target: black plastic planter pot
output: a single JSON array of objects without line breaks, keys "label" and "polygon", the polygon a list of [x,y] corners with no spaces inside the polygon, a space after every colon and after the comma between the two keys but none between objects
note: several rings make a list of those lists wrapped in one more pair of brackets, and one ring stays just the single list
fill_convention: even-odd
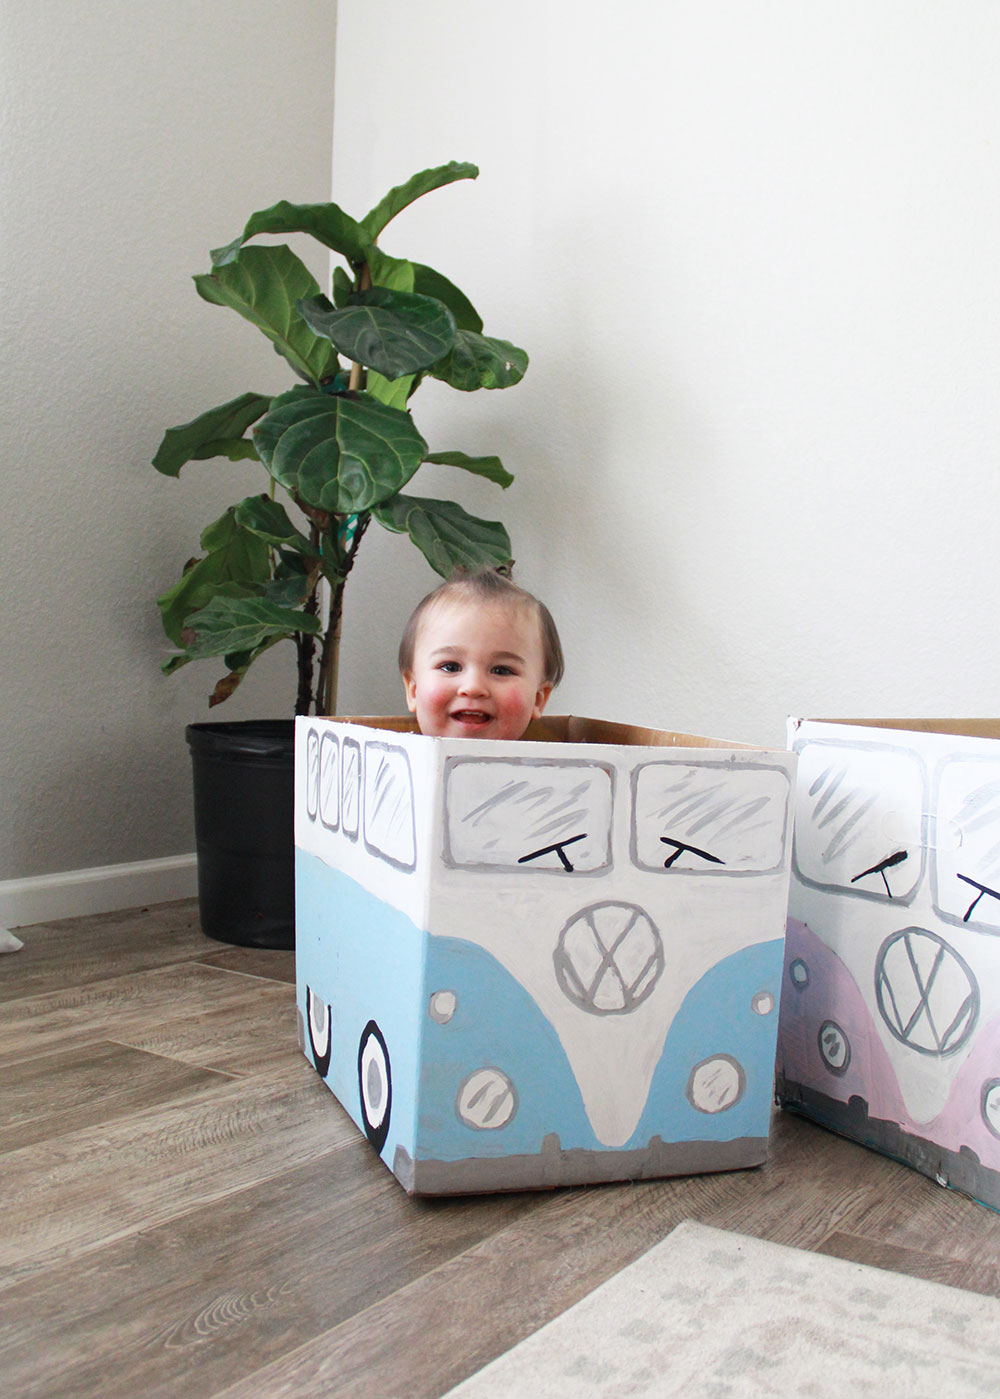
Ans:
[{"label": "black plastic planter pot", "polygon": [[192,724],[185,728],[193,765],[199,904],[202,929],[209,937],[226,943],[267,948],[294,948],[294,838],[293,834],[294,720]]}]

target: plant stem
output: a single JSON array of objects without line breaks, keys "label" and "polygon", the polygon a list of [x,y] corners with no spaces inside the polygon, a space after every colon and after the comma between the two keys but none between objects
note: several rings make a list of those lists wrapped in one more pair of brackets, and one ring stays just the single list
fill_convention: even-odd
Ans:
[{"label": "plant stem", "polygon": [[326,717],[336,713],[339,672],[340,645],[342,629],[343,597],[346,578],[338,584],[331,597],[329,621],[324,639],[320,667],[320,676],[317,691],[316,713]]},{"label": "plant stem", "polygon": [[[363,364],[353,361],[348,386],[350,392],[359,391],[362,385]],[[369,267],[366,261],[361,267],[356,290],[360,292],[367,290],[371,287],[371,279]]]},{"label": "plant stem", "polygon": [[[296,634],[298,686],[295,714],[300,715],[309,714],[313,704],[313,669],[315,649],[315,641],[313,635],[301,632]],[[308,614],[316,615],[319,609],[315,586],[303,606],[303,611]],[[314,523],[310,523],[310,540],[318,557],[320,531]]]},{"label": "plant stem", "polygon": [[312,682],[314,647],[314,639],[312,635],[301,632],[295,634],[295,641],[297,652],[297,663],[298,685],[295,710],[295,715],[305,715],[309,713],[312,705]]},{"label": "plant stem", "polygon": [[340,648],[342,629],[343,597],[347,578],[353,566],[362,539],[371,519],[370,513],[364,512],[358,516],[350,546],[343,561],[343,576],[334,589],[331,597],[328,624],[324,638],[316,694],[316,713],[321,716],[330,716],[336,713],[338,694]]}]

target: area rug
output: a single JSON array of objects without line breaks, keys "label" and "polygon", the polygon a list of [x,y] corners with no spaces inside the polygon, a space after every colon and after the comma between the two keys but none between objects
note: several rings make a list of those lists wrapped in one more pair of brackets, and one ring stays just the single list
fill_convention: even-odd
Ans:
[{"label": "area rug", "polygon": [[1000,1300],[688,1222],[655,1247],[547,1325],[451,1391],[447,1399],[576,1399],[582,1396],[686,1396],[725,1399],[789,1396],[953,1399],[1000,1394]]}]

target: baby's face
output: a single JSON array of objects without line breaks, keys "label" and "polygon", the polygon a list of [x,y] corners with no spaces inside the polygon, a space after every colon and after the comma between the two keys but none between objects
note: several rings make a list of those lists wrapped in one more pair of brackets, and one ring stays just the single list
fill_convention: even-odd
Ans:
[{"label": "baby's face", "polygon": [[519,739],[532,719],[541,715],[553,686],[544,677],[544,659],[540,620],[532,606],[487,605],[454,599],[430,606],[420,624],[414,648],[413,670],[403,675],[409,711],[415,713],[421,733],[432,736]]}]

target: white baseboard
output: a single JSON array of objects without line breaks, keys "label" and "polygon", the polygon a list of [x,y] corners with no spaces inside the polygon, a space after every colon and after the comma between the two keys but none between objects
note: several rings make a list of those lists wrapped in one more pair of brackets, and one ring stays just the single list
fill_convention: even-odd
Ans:
[{"label": "white baseboard", "polygon": [[192,897],[197,893],[197,863],[195,853],[176,856],[4,881],[0,881],[0,926],[9,929],[65,918],[110,912],[128,908]]}]

